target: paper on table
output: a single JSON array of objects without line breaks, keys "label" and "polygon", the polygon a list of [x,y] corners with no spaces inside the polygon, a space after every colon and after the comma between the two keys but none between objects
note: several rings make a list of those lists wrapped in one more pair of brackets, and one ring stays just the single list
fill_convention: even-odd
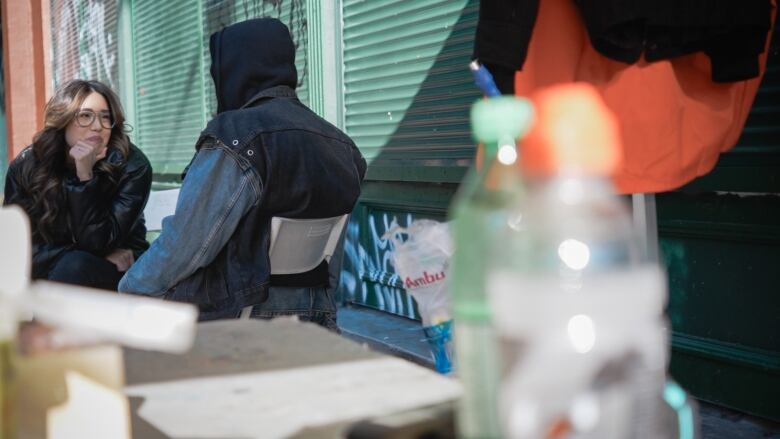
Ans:
[{"label": "paper on table", "polygon": [[388,357],[374,359],[261,372],[208,377],[126,387],[125,393],[132,397],[141,397],[145,400],[137,412],[141,418],[170,437],[218,437],[267,438],[287,437],[307,427],[314,427],[384,415],[454,400],[461,394],[461,388],[458,382],[397,358]]}]

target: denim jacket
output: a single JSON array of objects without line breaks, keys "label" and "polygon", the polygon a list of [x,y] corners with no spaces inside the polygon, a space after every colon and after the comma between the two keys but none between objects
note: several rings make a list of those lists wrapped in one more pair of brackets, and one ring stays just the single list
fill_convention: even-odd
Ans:
[{"label": "denim jacket", "polygon": [[260,92],[241,109],[219,113],[201,134],[196,146],[197,152],[184,179],[174,215],[165,219],[161,235],[125,275],[119,285],[119,291],[156,296],[199,305],[202,319],[233,317],[244,307],[261,303],[267,299],[270,275],[269,250],[271,217],[310,218],[332,217],[351,212],[360,192],[360,184],[366,169],[365,161],[351,139],[298,101],[293,88],[278,86]]}]

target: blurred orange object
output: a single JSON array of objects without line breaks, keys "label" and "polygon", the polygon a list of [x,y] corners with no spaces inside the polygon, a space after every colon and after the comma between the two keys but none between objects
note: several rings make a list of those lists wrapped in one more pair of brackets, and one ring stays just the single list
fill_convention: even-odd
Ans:
[{"label": "blurred orange object", "polygon": [[592,85],[580,82],[564,84],[539,89],[530,96],[537,113],[536,122],[523,142],[523,159],[521,165],[527,176],[551,175],[557,173],[584,175],[612,175],[621,164],[622,152],[617,121],[615,116]]},{"label": "blurred orange object", "polygon": [[[660,192],[677,188],[712,170],[720,154],[732,148],[738,140],[765,69],[767,50],[760,57],[761,74],[758,78],[732,83],[714,83],[711,79],[710,60],[703,52],[651,63],[643,61],[630,65],[606,58],[592,47],[580,14],[571,0],[545,0],[540,2],[538,15],[523,69],[515,74],[515,87],[517,95],[530,96],[538,88],[555,84],[580,81],[592,84],[618,118],[624,151],[622,160],[614,179],[622,193]],[[778,2],[772,0],[774,16]]]}]

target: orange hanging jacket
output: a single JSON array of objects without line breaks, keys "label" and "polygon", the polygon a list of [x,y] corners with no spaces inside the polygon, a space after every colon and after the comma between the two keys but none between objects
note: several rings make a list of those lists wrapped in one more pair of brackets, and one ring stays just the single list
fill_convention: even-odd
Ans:
[{"label": "orange hanging jacket", "polygon": [[[760,75],[753,79],[728,83],[713,83],[710,59],[702,52],[649,63],[642,59],[633,65],[612,60],[598,53],[591,44],[582,17],[571,0],[541,0],[523,69],[515,73],[515,93],[526,97],[537,88],[559,83],[581,81],[593,84],[619,119],[625,160],[614,178],[622,193],[651,193],[675,189],[712,170],[718,161],[719,155],[736,145],[765,69],[767,50],[759,58]],[[776,0],[772,0],[772,17],[776,10]]]}]

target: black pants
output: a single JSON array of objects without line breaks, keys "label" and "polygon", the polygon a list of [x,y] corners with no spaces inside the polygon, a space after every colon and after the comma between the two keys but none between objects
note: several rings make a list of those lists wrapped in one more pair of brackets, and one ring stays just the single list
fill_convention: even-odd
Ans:
[{"label": "black pants", "polygon": [[89,287],[116,291],[118,284],[124,273],[118,271],[113,263],[103,258],[81,250],[70,250],[63,254],[51,268],[46,278],[51,281],[79,285]]}]

